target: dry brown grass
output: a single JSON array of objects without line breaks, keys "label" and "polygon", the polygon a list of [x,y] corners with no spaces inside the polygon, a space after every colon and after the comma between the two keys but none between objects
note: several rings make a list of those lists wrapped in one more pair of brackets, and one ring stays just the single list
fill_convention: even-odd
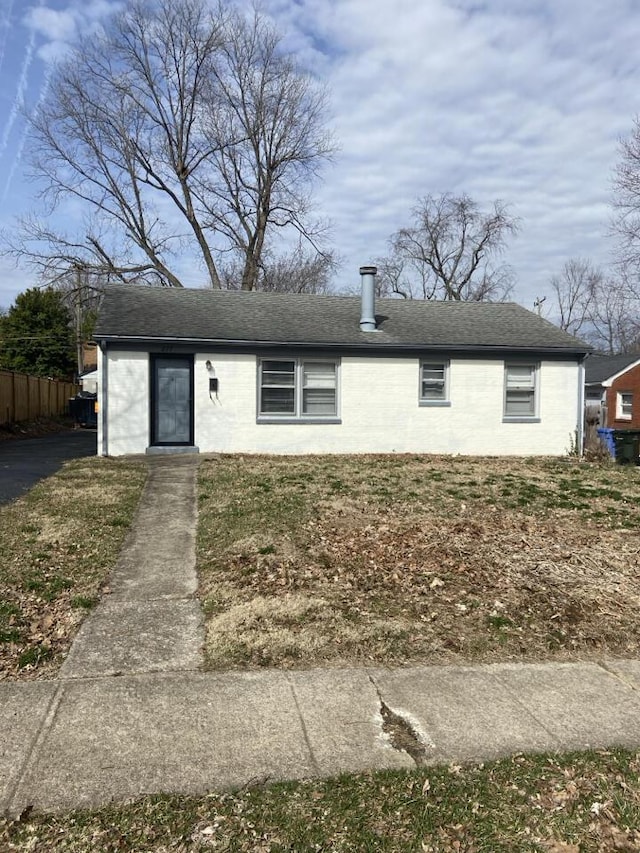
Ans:
[{"label": "dry brown grass", "polygon": [[207,615],[208,664],[216,668],[271,665],[344,664],[373,661],[390,663],[562,659],[636,654],[640,637],[640,536],[640,470],[565,460],[474,459],[443,457],[216,457],[201,465],[199,557],[201,595]]},{"label": "dry brown grass", "polygon": [[115,561],[133,516],[146,474],[146,465],[139,461],[90,458],[67,463],[58,474],[43,481],[22,498],[0,509],[0,678],[28,679],[52,677],[57,672],[86,613],[97,601],[101,587]]}]

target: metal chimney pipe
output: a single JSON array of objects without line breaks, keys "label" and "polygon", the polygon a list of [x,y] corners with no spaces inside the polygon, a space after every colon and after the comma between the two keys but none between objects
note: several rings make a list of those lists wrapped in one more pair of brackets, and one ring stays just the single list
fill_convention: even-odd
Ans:
[{"label": "metal chimney pipe", "polygon": [[361,310],[360,327],[361,331],[376,331],[375,308],[375,277],[378,269],[374,266],[362,266],[359,271],[361,276]]}]

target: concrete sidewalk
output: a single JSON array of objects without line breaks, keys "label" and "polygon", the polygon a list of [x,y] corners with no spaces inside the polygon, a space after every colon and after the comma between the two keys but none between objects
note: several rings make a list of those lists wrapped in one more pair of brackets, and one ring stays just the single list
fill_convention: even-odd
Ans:
[{"label": "concrete sidewalk", "polygon": [[196,590],[195,555],[197,457],[154,458],[135,520],[101,603],[84,623],[57,680],[25,683],[0,682],[0,813],[17,816],[30,806],[43,811],[93,806],[159,792],[201,793],[267,780],[300,778],[380,768],[410,768],[434,763],[485,760],[521,751],[560,750],[617,745],[640,746],[640,661],[614,661],[586,664],[496,665],[492,666],[335,669],[214,673],[200,672],[203,626]]},{"label": "concrete sidewalk", "polygon": [[163,673],[0,685],[0,806],[3,813],[17,816],[29,805],[43,811],[98,805],[157,792],[203,793],[262,781],[308,777],[379,768],[411,768],[421,764],[486,760],[520,751],[563,750],[616,745],[640,746],[640,661],[610,661],[603,664],[500,665],[469,667],[426,667],[399,669],[320,669],[286,672],[273,670],[247,673]]}]

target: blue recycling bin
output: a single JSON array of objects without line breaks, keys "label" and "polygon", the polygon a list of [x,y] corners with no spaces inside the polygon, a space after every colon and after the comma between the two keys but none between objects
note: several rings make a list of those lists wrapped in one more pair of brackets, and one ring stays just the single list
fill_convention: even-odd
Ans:
[{"label": "blue recycling bin", "polygon": [[598,428],[597,431],[598,436],[606,447],[612,457],[615,458],[616,452],[614,436],[615,430],[612,428]]}]

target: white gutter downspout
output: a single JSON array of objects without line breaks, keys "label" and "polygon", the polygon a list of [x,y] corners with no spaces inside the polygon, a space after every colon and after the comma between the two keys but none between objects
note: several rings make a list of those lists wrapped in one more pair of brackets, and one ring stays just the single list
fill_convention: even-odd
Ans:
[{"label": "white gutter downspout", "polygon": [[578,366],[578,410],[577,433],[577,453],[580,458],[584,453],[584,431],[585,409],[585,374],[584,355]]},{"label": "white gutter downspout", "polygon": [[107,345],[104,340],[99,343],[101,354],[101,379],[99,400],[101,431],[101,439],[100,456],[108,456],[108,420],[107,416],[108,404],[108,398],[107,394],[108,386],[108,368]]},{"label": "white gutter downspout", "polygon": [[361,331],[368,332],[376,331],[375,308],[375,277],[378,269],[374,266],[362,266],[359,271],[361,276],[361,310],[360,327]]}]

